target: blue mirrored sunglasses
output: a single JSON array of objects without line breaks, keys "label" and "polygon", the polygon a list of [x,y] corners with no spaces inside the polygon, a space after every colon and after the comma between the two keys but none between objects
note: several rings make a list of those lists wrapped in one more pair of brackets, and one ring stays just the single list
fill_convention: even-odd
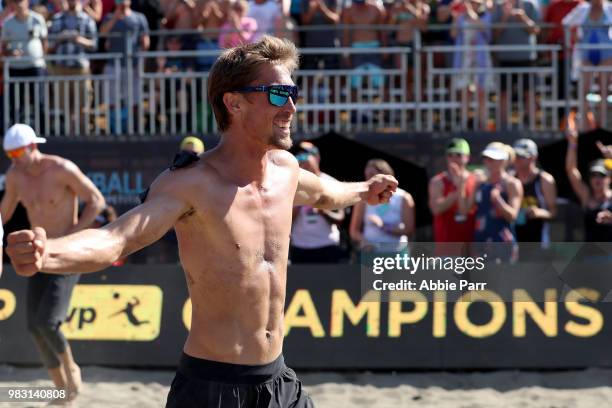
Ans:
[{"label": "blue mirrored sunglasses", "polygon": [[298,98],[298,87],[294,85],[272,85],[270,86],[260,86],[244,87],[234,90],[233,92],[243,93],[258,92],[267,92],[269,103],[274,106],[281,107],[286,104],[290,97],[295,105]]}]

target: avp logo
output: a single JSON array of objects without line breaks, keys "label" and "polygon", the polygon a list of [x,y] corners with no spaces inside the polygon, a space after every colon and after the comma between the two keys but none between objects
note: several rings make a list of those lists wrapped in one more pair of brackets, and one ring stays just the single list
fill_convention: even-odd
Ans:
[{"label": "avp logo", "polygon": [[147,285],[77,285],[73,293],[67,320],[62,329],[67,338],[82,340],[105,340],[150,341],[158,337],[160,330],[163,294],[159,286]]}]

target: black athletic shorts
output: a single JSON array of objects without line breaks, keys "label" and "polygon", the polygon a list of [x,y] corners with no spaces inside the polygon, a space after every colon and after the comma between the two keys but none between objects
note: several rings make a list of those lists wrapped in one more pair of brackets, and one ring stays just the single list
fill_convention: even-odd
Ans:
[{"label": "black athletic shorts", "polygon": [[303,391],[302,386],[294,371],[286,366],[282,355],[269,364],[256,366],[231,364],[195,358],[183,353],[177,372],[171,386],[167,401],[166,408],[264,408],[309,408],[314,406],[309,396]]}]

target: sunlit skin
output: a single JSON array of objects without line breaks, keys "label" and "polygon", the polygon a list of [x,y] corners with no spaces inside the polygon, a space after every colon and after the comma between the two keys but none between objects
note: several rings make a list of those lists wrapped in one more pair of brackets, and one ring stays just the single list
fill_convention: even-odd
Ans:
[{"label": "sunlit skin", "polygon": [[[78,168],[75,164],[61,157],[41,153],[34,143],[24,148],[14,149],[5,152],[11,159],[11,165],[6,174],[5,183],[5,193],[0,204],[0,210],[4,224],[11,219],[19,202],[26,210],[30,226],[44,229],[49,237],[59,237],[91,226],[95,218],[105,206],[105,201],[101,193],[95,186]],[[57,388],[67,388],[73,399],[81,389],[80,371],[73,359],[70,348],[68,346],[66,351],[59,355],[61,366],[48,370],[50,376]],[[78,202],[80,198],[84,205],[81,216],[78,215]]]},{"label": "sunlit skin", "polygon": [[[285,150],[291,146],[290,123],[297,109],[290,98],[283,107],[271,106],[265,92],[242,93],[225,92],[223,102],[230,116],[230,123],[217,147],[202,154],[199,161],[187,168],[162,173],[152,185],[145,202],[102,229],[84,231],[55,240],[45,240],[44,230],[23,231],[10,235],[7,250],[18,273],[28,275],[39,269],[53,273],[72,271],[94,272],[154,242],[174,226],[178,239],[179,253],[192,303],[191,328],[183,351],[193,357],[235,364],[266,364],[276,359],[281,353],[284,332],[283,319],[287,273],[287,259],[293,206],[306,205],[324,209],[342,208],[364,200],[372,204],[387,202],[398,184],[393,177],[381,176],[361,183],[344,183],[322,179],[300,168],[295,157]],[[263,64],[257,79],[248,85],[255,86],[279,84],[292,85],[290,71],[282,64]]]},{"label": "sunlit skin", "polygon": [[430,180],[429,187],[429,205],[430,209],[434,215],[440,214],[446,211],[458,202],[460,195],[464,194],[465,185],[470,174],[466,167],[470,160],[470,156],[466,154],[454,153],[450,153],[445,154],[447,167],[446,173],[456,187],[454,191],[444,196],[444,186],[441,177],[434,177]]}]

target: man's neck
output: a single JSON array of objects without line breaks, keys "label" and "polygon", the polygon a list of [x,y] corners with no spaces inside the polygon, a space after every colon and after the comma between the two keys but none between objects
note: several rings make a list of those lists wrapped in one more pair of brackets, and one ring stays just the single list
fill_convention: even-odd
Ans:
[{"label": "man's neck", "polygon": [[523,181],[529,180],[537,175],[537,167],[534,165],[532,165],[526,168],[517,168],[517,175],[520,180]]},{"label": "man's neck", "polygon": [[43,157],[41,153],[37,152],[33,155],[32,162],[30,165],[25,171],[28,175],[33,176],[38,176],[41,172],[41,165]]},{"label": "man's neck", "polygon": [[254,183],[260,186],[262,185],[267,165],[267,154],[270,148],[254,142],[250,143],[237,135],[230,135],[225,133],[221,141],[216,149],[220,161],[223,165],[223,172],[239,185],[243,186],[247,184]]},{"label": "man's neck", "polygon": [[496,183],[503,181],[504,171],[502,170],[500,171],[491,172],[489,176],[489,182],[493,184]]},{"label": "man's neck", "polygon": [[26,20],[29,14],[29,10],[27,10],[23,12],[24,13],[18,11],[18,12],[15,13],[15,17],[19,20],[22,21]]}]

